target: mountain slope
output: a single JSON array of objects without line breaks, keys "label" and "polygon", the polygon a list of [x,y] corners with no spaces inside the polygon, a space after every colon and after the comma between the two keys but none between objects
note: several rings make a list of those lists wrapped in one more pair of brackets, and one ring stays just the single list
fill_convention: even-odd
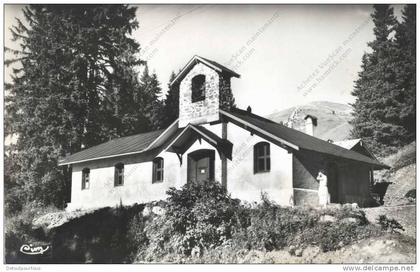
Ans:
[{"label": "mountain slope", "polygon": [[351,114],[352,110],[351,106],[344,104],[325,101],[315,101],[305,105],[301,105],[296,108],[291,108],[275,112],[266,117],[276,122],[281,122],[286,123],[295,110],[295,113],[293,123],[298,126],[298,122],[303,122],[304,117],[308,114],[316,116],[318,119],[318,125],[315,130],[315,136],[324,140],[330,139],[336,141],[344,140],[350,138],[350,134],[351,126],[349,122],[352,118]]}]

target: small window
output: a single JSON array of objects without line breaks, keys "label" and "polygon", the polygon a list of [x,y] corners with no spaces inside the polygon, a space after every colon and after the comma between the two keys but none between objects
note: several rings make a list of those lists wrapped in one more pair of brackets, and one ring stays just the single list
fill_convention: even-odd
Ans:
[{"label": "small window", "polygon": [[90,169],[88,168],[84,168],[82,172],[82,190],[89,189],[90,185]]},{"label": "small window", "polygon": [[195,102],[201,101],[205,99],[205,75],[198,75],[192,78],[192,100],[193,104]]},{"label": "small window", "polygon": [[163,182],[164,176],[164,159],[160,157],[153,159],[153,176],[152,183],[154,183]]},{"label": "small window", "polygon": [[254,145],[254,173],[269,172],[270,170],[271,165],[270,158],[270,147],[269,143],[265,142],[261,142]]},{"label": "small window", "polygon": [[122,186],[124,183],[124,164],[120,163],[115,165],[114,180],[114,186]]}]

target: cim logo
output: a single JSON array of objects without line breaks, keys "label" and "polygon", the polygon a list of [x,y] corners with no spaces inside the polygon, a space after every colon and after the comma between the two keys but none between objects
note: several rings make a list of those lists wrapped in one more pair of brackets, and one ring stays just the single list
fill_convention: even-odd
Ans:
[{"label": "cim logo", "polygon": [[26,245],[28,244],[25,244],[21,246],[20,251],[21,252],[28,255],[41,255],[45,253],[50,247],[48,246],[41,246],[43,245],[37,246],[33,246],[32,244]]}]

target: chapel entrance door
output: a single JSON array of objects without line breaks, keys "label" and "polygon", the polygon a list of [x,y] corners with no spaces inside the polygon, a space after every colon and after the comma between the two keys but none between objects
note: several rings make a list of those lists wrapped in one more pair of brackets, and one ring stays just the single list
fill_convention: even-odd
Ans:
[{"label": "chapel entrance door", "polygon": [[215,154],[214,150],[206,149],[201,149],[196,151],[195,151],[188,154],[188,167],[187,165],[188,170],[187,181],[189,182],[204,183],[205,181],[214,180],[214,160]]}]

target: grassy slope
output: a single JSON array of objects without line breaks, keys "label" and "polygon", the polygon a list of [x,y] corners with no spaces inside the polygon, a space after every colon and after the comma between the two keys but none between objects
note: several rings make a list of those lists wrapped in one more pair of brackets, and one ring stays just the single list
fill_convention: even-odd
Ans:
[{"label": "grassy slope", "polygon": [[[351,113],[352,109],[349,105],[324,101],[317,101],[298,107],[303,110],[301,117],[304,118],[307,113],[316,116],[318,119],[318,125],[315,132],[316,137],[326,140],[330,139],[338,141],[339,140],[343,140],[349,138],[351,126],[348,122],[352,119]],[[285,110],[279,111],[271,114],[266,117],[276,122],[286,122],[288,118],[294,109],[293,107]]]}]

